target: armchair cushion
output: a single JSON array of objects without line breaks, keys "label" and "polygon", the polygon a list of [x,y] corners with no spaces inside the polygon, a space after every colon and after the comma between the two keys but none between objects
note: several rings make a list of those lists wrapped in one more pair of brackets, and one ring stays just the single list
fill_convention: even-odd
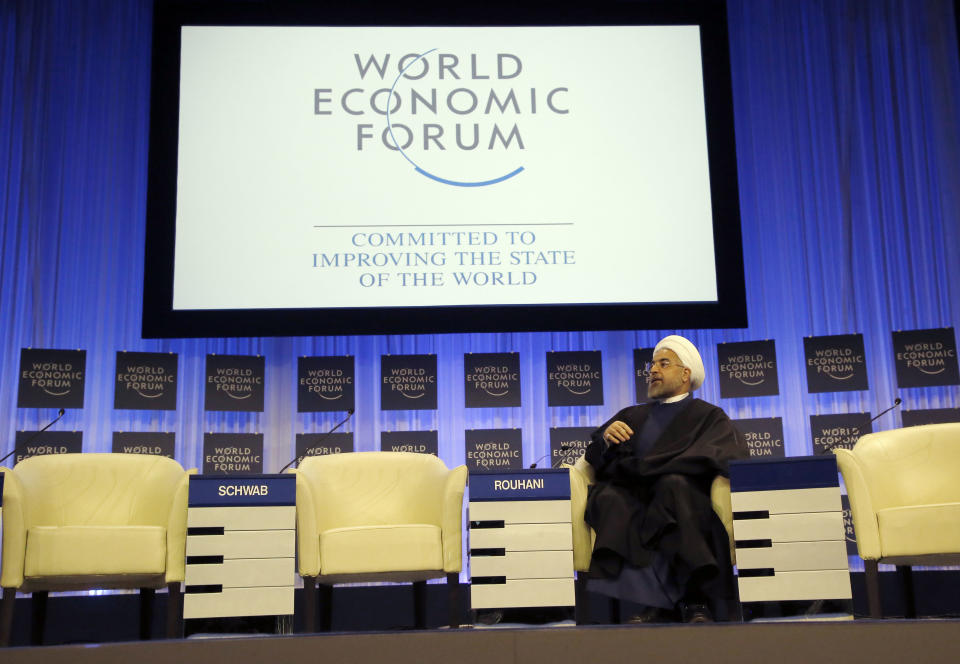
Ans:
[{"label": "armchair cushion", "polygon": [[882,545],[881,557],[917,556],[939,552],[960,552],[960,526],[949,527],[948,524],[960,524],[960,503],[947,503],[883,509],[877,512],[877,519]]},{"label": "armchair cushion", "polygon": [[166,528],[152,526],[119,527],[115,526],[68,526],[60,527],[38,526],[28,530],[24,574],[27,579],[38,577],[71,577],[81,575],[164,575],[166,560]]},{"label": "armchair cushion", "polygon": [[320,560],[324,576],[329,575],[374,573],[389,570],[399,572],[421,570],[443,570],[441,528],[427,524],[400,524],[390,526],[353,527],[333,529],[323,532],[320,539]]}]

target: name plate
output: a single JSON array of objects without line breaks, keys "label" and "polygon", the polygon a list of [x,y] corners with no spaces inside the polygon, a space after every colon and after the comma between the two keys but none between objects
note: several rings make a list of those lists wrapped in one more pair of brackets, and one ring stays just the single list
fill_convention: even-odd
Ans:
[{"label": "name plate", "polygon": [[470,474],[469,494],[471,502],[513,500],[570,500],[570,483],[568,469],[521,469],[523,470],[493,472],[489,473],[479,472]]},{"label": "name plate", "polygon": [[742,492],[839,487],[839,476],[835,457],[831,454],[827,456],[814,456],[792,457],[773,459],[759,458],[730,461],[731,491]]},{"label": "name plate", "polygon": [[266,506],[296,505],[296,476],[292,474],[278,475],[274,474],[231,476],[218,475],[190,475],[189,496],[188,507]]}]

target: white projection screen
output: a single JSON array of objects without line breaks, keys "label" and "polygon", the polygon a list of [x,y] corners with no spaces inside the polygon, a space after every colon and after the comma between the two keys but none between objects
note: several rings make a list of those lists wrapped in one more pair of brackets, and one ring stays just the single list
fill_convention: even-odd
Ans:
[{"label": "white projection screen", "polygon": [[746,325],[726,30],[716,3],[685,5],[681,16],[656,3],[543,7],[539,10],[499,12],[497,6],[408,14],[371,5],[336,10],[297,3],[158,3],[156,8],[144,312],[144,336],[237,336],[369,333],[726,327]]}]

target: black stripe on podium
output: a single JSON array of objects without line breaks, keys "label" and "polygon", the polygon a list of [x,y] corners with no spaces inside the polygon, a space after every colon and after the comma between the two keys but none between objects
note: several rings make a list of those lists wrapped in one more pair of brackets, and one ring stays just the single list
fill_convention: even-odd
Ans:
[{"label": "black stripe on podium", "polygon": [[488,521],[470,521],[470,529],[482,529],[505,528],[505,520],[490,520]]},{"label": "black stripe on podium", "polygon": [[470,555],[473,557],[505,556],[505,548],[476,548],[470,550]]},{"label": "black stripe on podium", "polygon": [[741,578],[758,577],[771,577],[775,576],[775,570],[772,568],[766,568],[744,569],[740,568],[737,575]]},{"label": "black stripe on podium", "polygon": [[189,527],[187,530],[187,536],[196,536],[219,535],[224,535],[225,531],[225,527]]},{"label": "black stripe on podium", "polygon": [[733,520],[746,520],[767,519],[771,516],[768,510],[759,510],[757,511],[749,511],[733,512]]},{"label": "black stripe on podium", "polygon": [[222,584],[212,584],[208,585],[187,585],[185,588],[185,594],[199,594],[220,593],[224,590]]},{"label": "black stripe on podium", "polygon": [[506,576],[493,576],[481,577],[473,576],[470,582],[474,585],[485,585],[506,584]]},{"label": "black stripe on podium", "polygon": [[224,555],[208,555],[206,556],[186,556],[186,564],[191,565],[220,564],[224,562]]},{"label": "black stripe on podium", "polygon": [[740,549],[767,548],[772,547],[772,539],[753,539],[751,540],[735,540],[735,548]]}]

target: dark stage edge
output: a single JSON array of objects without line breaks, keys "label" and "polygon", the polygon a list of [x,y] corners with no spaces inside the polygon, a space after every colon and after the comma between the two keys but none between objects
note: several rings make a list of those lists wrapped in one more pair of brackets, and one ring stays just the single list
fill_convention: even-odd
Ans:
[{"label": "dark stage edge", "polygon": [[567,627],[530,629],[477,629],[363,633],[343,633],[198,640],[179,640],[9,649],[0,653],[0,660],[7,664],[130,664],[159,664],[201,662],[205,664],[245,664],[257,662],[329,662],[339,664],[368,664],[386,662],[393,664],[557,664],[593,662],[678,662],[717,663],[772,662],[776,664],[825,664],[829,662],[859,663],[955,662],[959,661],[960,620],[907,620],[741,624]]}]

